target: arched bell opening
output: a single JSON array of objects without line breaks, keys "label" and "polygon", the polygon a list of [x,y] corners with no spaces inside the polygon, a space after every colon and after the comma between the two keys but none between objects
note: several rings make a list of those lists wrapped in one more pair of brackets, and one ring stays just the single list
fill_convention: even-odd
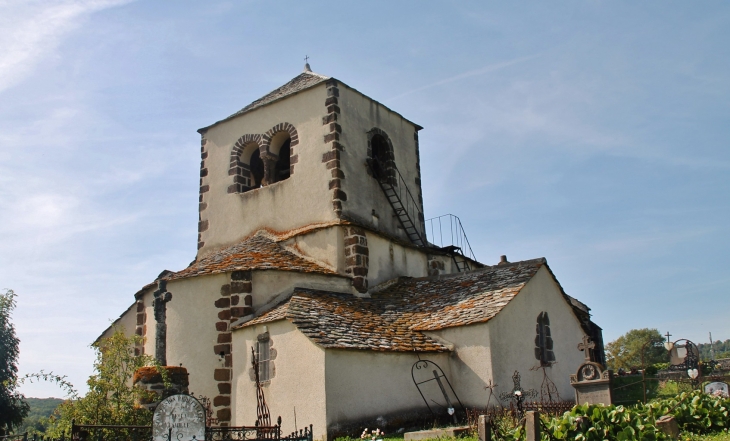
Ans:
[{"label": "arched bell opening", "polygon": [[282,181],[289,178],[291,174],[291,137],[289,133],[283,131],[275,134],[272,138],[270,144],[269,151],[278,157],[274,166],[273,177],[273,181],[276,182]]}]

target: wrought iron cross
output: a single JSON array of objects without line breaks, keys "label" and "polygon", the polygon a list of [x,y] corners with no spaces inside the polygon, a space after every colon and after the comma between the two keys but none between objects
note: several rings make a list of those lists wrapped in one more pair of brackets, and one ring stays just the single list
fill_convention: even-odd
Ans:
[{"label": "wrought iron cross", "polygon": [[667,339],[667,342],[670,342],[670,339],[671,335],[668,331],[666,335],[665,335]]},{"label": "wrought iron cross", "polygon": [[166,355],[166,305],[172,298],[172,294],[166,290],[166,280],[158,280],[158,289],[153,293],[154,297],[153,304],[156,323],[155,353],[155,357],[158,363],[163,366],[167,366]]},{"label": "wrought iron cross", "polygon": [[305,63],[309,63],[308,62],[309,57],[305,55]]},{"label": "wrought iron cross", "polygon": [[578,349],[585,352],[585,357],[586,361],[593,361],[592,358],[591,350],[595,348],[595,343],[591,341],[590,337],[584,335],[582,339],[582,343],[578,343]]},{"label": "wrought iron cross", "polygon": [[525,399],[529,397],[533,398],[537,396],[537,391],[533,389],[526,390],[521,387],[521,377],[519,371],[515,370],[512,377],[514,387],[511,392],[504,392],[499,395],[499,398],[504,401],[509,400],[514,400],[519,414],[521,415],[523,410],[523,406],[522,404]]}]

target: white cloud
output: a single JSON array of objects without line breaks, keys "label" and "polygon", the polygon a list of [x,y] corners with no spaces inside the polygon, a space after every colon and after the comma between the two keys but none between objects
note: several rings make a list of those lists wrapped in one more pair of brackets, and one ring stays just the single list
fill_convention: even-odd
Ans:
[{"label": "white cloud", "polygon": [[0,35],[0,45],[3,49],[0,53],[0,92],[23,80],[33,69],[41,59],[58,46],[63,36],[73,29],[86,17],[93,12],[128,3],[132,0],[97,0],[75,1],[10,1],[0,2],[0,28],[4,30]]}]

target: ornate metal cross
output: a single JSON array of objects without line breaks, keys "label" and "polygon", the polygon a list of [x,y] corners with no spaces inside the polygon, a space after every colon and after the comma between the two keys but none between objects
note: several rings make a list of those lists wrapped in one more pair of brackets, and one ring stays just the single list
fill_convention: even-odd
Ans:
[{"label": "ornate metal cross", "polygon": [[537,391],[533,389],[526,390],[521,387],[521,377],[519,371],[515,370],[513,374],[512,379],[514,384],[512,391],[500,393],[499,398],[504,401],[510,400],[514,400],[519,414],[521,415],[523,410],[523,406],[522,404],[526,398],[535,398],[537,395]]},{"label": "ornate metal cross", "polygon": [[309,57],[305,55],[305,63],[309,63],[308,62]]},{"label": "ornate metal cross", "polygon": [[592,352],[590,351],[596,347],[595,343],[591,341],[590,337],[584,335],[582,339],[582,343],[578,343],[578,349],[585,352],[585,357],[586,361],[593,361]]},{"label": "ornate metal cross", "polygon": [[158,289],[153,293],[154,297],[153,304],[156,323],[155,353],[155,357],[158,363],[163,366],[167,366],[166,355],[166,303],[172,300],[172,294],[166,290],[166,280],[158,280]]}]

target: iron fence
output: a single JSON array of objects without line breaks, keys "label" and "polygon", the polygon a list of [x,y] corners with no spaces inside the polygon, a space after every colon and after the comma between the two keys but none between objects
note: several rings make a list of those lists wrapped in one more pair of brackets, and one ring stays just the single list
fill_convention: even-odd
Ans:
[{"label": "iron fence", "polygon": [[11,440],[19,440],[26,441],[28,440],[28,436],[27,432],[25,432],[21,434],[16,434],[0,436],[0,441]]},{"label": "iron fence", "polygon": [[79,425],[72,421],[71,436],[71,441],[148,441],[152,439],[152,425]]},{"label": "iron fence", "polygon": [[[291,433],[285,437],[281,435],[280,420],[277,425],[271,426],[214,426],[205,428],[205,440],[197,441],[313,441],[312,425]],[[152,441],[152,426],[110,425],[78,425],[72,422],[71,436],[68,441]],[[0,439],[13,438],[28,441],[27,434],[0,437]],[[40,438],[40,440],[34,437],[32,441],[65,441],[63,437],[57,440]],[[196,441],[194,440],[175,440],[179,441]],[[168,439],[172,438],[170,433]]]}]

